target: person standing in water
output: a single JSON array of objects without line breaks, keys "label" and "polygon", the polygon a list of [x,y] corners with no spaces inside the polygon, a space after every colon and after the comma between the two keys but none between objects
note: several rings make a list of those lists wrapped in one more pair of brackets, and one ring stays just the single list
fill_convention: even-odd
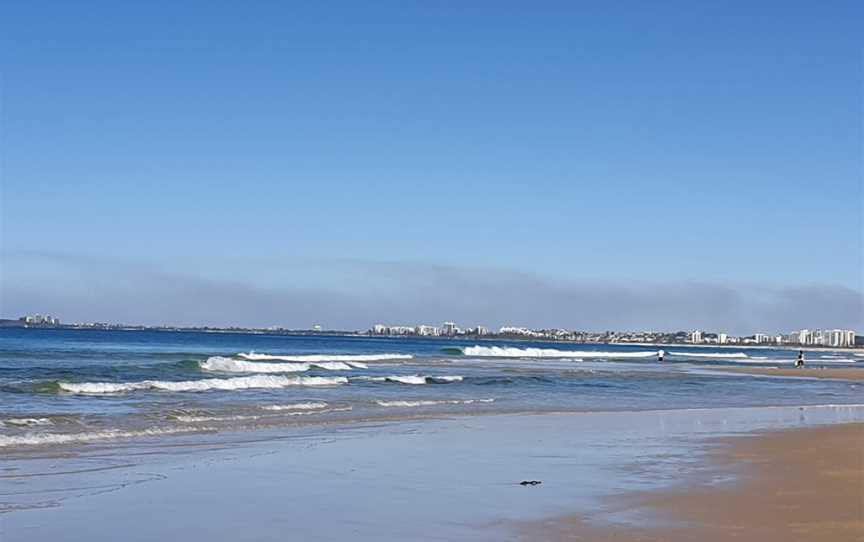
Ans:
[{"label": "person standing in water", "polygon": [[658,353],[658,362],[663,362],[664,360],[664,354],[665,354],[664,350],[659,350]]},{"label": "person standing in water", "polygon": [[799,368],[803,368],[804,366],[804,354],[803,350],[799,350],[799,352],[795,365],[795,367]]}]

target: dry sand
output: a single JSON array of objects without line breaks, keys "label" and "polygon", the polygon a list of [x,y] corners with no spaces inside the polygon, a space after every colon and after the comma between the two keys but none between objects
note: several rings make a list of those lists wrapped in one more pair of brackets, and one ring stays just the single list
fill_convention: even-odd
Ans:
[{"label": "dry sand", "polygon": [[864,380],[864,369],[836,368],[794,368],[724,367],[717,370],[765,376],[800,377],[845,380]]},{"label": "dry sand", "polygon": [[622,497],[620,509],[659,518],[662,526],[647,528],[632,526],[600,528],[583,517],[565,517],[519,525],[524,540],[626,542],[693,541],[716,542],[732,540],[770,542],[851,542],[864,540],[864,424],[848,424],[781,432],[721,440],[714,456],[716,467],[741,475],[738,483],[722,486],[698,486],[689,490]]}]

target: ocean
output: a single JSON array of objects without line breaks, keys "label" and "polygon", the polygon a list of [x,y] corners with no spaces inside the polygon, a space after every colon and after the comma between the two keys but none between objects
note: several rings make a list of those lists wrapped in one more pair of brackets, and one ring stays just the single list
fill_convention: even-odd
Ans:
[{"label": "ocean", "polygon": [[[788,350],[678,346],[663,346],[665,361],[657,362],[657,347],[629,345],[589,345],[562,343],[363,337],[296,336],[226,333],[29,329],[1,329],[0,334],[0,447],[11,451],[145,438],[168,439],[181,435],[234,433],[287,427],[446,417],[452,415],[676,410],[752,407],[846,405],[862,404],[862,386],[856,382],[753,376],[717,370],[729,366],[792,366],[796,353]],[[862,354],[807,351],[807,365],[864,369]]]}]

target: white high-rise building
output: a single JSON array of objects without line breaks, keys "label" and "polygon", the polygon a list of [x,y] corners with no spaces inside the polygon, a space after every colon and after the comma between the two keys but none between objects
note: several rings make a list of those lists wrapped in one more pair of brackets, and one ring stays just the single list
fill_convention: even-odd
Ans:
[{"label": "white high-rise building", "polygon": [[440,331],[438,327],[427,325],[421,325],[416,327],[416,334],[423,336],[436,336],[440,335]]},{"label": "white high-rise building", "polygon": [[728,340],[728,335],[725,333],[719,333],[718,336],[718,343],[721,344],[727,344]]},{"label": "white high-rise building", "polygon": [[845,330],[836,329],[832,330],[825,330],[821,331],[821,344],[825,346],[834,347],[849,347],[854,346],[855,340],[855,332],[851,330]]},{"label": "white high-rise building", "polygon": [[442,334],[448,336],[453,336],[457,334],[458,329],[455,323],[451,321],[452,322],[445,322],[442,326]]},{"label": "white high-rise building", "polygon": [[696,330],[692,332],[691,331],[690,338],[691,342],[695,344],[703,343],[702,342],[702,331]]}]

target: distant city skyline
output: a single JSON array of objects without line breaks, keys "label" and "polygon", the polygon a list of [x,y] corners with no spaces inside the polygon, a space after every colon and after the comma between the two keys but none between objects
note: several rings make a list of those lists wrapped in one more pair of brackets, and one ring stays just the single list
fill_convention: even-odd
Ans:
[{"label": "distant city skyline", "polygon": [[[387,324],[377,323],[366,329],[330,329],[318,324],[297,328],[287,328],[280,326],[257,327],[231,326],[225,327],[152,325],[147,328],[190,329],[238,329],[324,333],[336,332],[361,333],[384,336],[462,337],[510,336],[546,340],[562,340],[590,342],[673,342],[670,338],[673,334],[682,342],[695,344],[738,345],[788,345],[842,347],[856,346],[857,331],[848,329],[804,329],[770,334],[754,332],[736,336],[717,330],[704,330],[696,329],[692,331],[647,329],[639,330],[607,330],[601,333],[558,327],[535,329],[523,326],[505,325],[496,330],[477,323],[463,327],[452,321],[446,321],[439,326],[432,324]],[[0,327],[12,327],[16,324],[26,327],[64,327],[108,329],[130,329],[129,325],[122,322],[63,322],[58,318],[48,314],[35,313],[14,319],[3,319],[0,314]]]},{"label": "distant city skyline", "polygon": [[498,1],[458,5],[394,2],[248,6],[190,2],[172,6],[95,1],[86,10],[67,4],[10,3],[0,19],[0,141],[0,313],[8,317],[42,310],[72,321],[112,320],[138,324],[302,326],[317,322],[350,330],[378,321],[464,321],[582,329],[726,329],[729,333],[821,327],[864,329],[861,42],[862,3],[695,4],[691,2],[594,4],[548,1],[524,9]]}]

